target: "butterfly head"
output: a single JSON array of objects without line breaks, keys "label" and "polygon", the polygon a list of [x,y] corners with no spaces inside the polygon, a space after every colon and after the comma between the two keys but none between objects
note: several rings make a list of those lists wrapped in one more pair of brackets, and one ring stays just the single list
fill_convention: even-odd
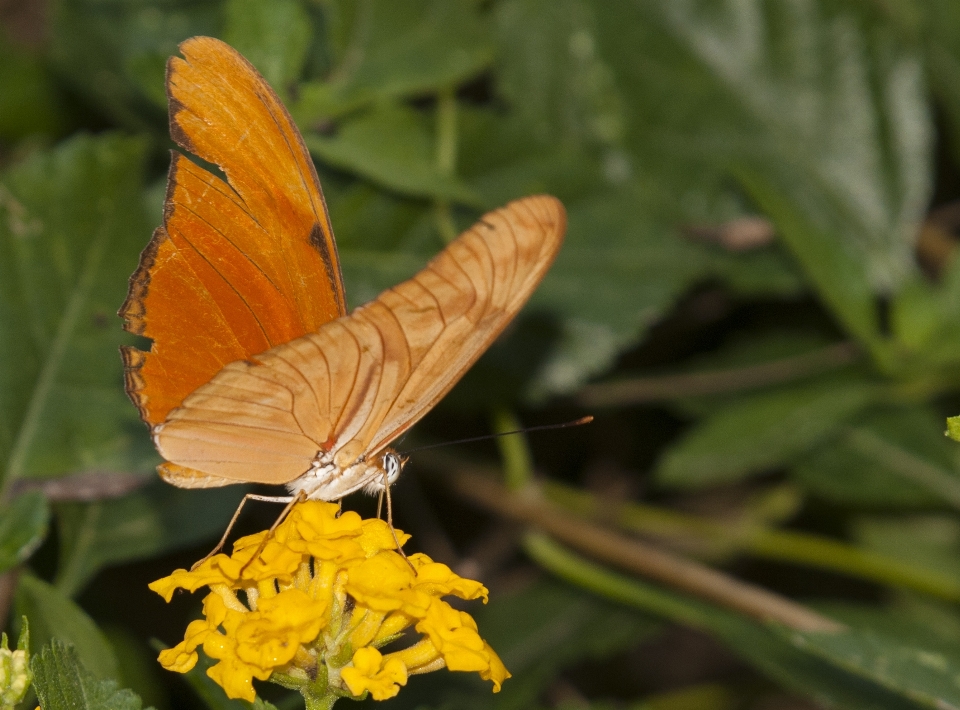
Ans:
[{"label": "butterfly head", "polygon": [[386,475],[387,485],[392,485],[398,478],[406,462],[410,459],[391,449],[387,449],[382,457],[382,467]]}]

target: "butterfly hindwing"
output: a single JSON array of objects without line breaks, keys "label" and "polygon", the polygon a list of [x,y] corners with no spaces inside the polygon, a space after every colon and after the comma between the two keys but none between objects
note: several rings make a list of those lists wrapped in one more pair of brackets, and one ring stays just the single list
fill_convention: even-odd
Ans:
[{"label": "butterfly hindwing", "polygon": [[166,460],[213,476],[265,483],[288,483],[306,472],[318,451],[332,452],[337,466],[344,469],[360,457],[375,456],[433,407],[454,385],[516,315],[546,273],[562,243],[566,217],[562,206],[555,198],[540,196],[519,200],[483,217],[413,278],[385,292],[350,315],[320,327],[318,331],[269,350],[251,362],[230,366],[187,398],[154,438]]}]

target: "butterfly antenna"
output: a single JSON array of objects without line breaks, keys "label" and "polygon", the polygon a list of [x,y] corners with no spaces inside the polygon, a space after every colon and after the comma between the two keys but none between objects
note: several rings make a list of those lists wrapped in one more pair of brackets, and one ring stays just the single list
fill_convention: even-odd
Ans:
[{"label": "butterfly antenna", "polygon": [[282,523],[296,504],[306,500],[306,494],[301,489],[295,497],[282,499],[288,503],[281,513],[269,529],[260,542],[254,553],[247,562],[243,564],[238,573],[238,578],[242,577],[243,572],[257,559],[264,549],[267,543],[273,535],[278,526]]},{"label": "butterfly antenna", "polygon": [[591,415],[587,415],[576,420],[563,423],[537,426],[510,431],[438,443],[418,447],[403,452],[404,455],[420,451],[439,447],[485,440],[493,439],[506,436],[546,430],[558,429],[584,425],[592,422],[595,418]]},{"label": "butterfly antenna", "polygon": [[219,542],[207,555],[192,565],[191,571],[195,570],[203,563],[221,551],[225,545],[228,538],[239,517],[242,510],[248,500],[255,500],[265,502],[279,502],[288,503],[291,499],[285,496],[283,497],[265,496],[256,494],[246,494],[240,502]]}]

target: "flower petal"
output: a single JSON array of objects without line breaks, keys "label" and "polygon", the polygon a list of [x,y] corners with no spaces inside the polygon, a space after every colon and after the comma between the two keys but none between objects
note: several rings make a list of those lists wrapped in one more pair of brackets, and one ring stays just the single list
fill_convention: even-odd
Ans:
[{"label": "flower petal", "polygon": [[467,613],[458,611],[442,600],[433,599],[426,616],[417,624],[416,629],[428,636],[445,660],[449,670],[472,671],[480,671],[489,670],[490,660],[484,649],[486,645],[477,632],[474,620]]},{"label": "flower petal", "polygon": [[405,544],[411,536],[395,528],[391,531],[390,525],[384,521],[376,518],[362,521],[362,534],[359,539],[359,543],[364,551],[366,557],[370,557],[382,551],[389,550],[397,550],[397,545],[393,533],[395,533],[401,545]]},{"label": "flower petal", "polygon": [[232,699],[241,699],[252,702],[256,699],[256,694],[252,684],[252,679],[256,677],[261,680],[265,680],[270,675],[257,672],[254,668],[234,657],[228,657],[207,669],[207,675],[223,688],[228,697]]},{"label": "flower petal", "polygon": [[407,671],[405,666],[398,658],[389,658],[386,663],[378,650],[368,647],[357,649],[351,665],[342,669],[341,678],[355,697],[369,691],[374,700],[385,700],[395,696],[399,691],[399,687],[407,683]]},{"label": "flower petal", "polygon": [[196,648],[202,644],[208,635],[214,632],[215,626],[211,626],[206,620],[195,620],[188,625],[184,640],[172,648],[161,651],[158,659],[162,666],[168,670],[181,673],[186,673],[194,667],[198,659]]},{"label": "flower petal", "polygon": [[479,582],[463,578],[454,573],[447,565],[435,562],[418,565],[414,588],[436,597],[448,595],[454,595],[466,600],[482,598],[486,604],[488,597],[488,590]]},{"label": "flower petal", "polygon": [[168,603],[171,599],[174,591],[178,588],[193,592],[201,587],[213,584],[230,584],[231,582],[216,565],[215,560],[219,558],[228,559],[225,555],[217,555],[199,566],[195,571],[188,571],[184,569],[178,569],[168,576],[150,583],[148,587],[163,597]]},{"label": "flower petal", "polygon": [[236,630],[235,636],[237,643],[236,654],[242,660],[265,670],[271,670],[288,663],[293,659],[301,645],[311,642],[318,636],[325,620],[326,605],[311,598],[300,590],[292,588],[266,599],[261,599],[257,612],[249,613]]},{"label": "flower petal", "polygon": [[496,653],[488,644],[484,643],[484,649],[488,657],[489,666],[488,669],[480,671],[480,676],[485,680],[491,680],[494,685],[493,690],[494,694],[500,691],[503,681],[512,676]]},{"label": "flower petal", "polygon": [[359,604],[378,611],[391,611],[400,609],[403,604],[403,593],[409,590],[414,578],[413,572],[405,560],[396,552],[384,551],[349,569],[346,590]]}]

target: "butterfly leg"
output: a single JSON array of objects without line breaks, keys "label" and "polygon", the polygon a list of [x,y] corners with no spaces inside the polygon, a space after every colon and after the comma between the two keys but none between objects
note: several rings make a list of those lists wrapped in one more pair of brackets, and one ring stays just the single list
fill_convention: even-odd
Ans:
[{"label": "butterfly leg", "polygon": [[222,550],[245,504],[249,500],[255,500],[265,502],[280,502],[287,503],[292,499],[288,496],[277,497],[271,496],[266,496],[255,494],[246,494],[240,502],[227,527],[222,537],[213,550],[200,560],[192,565],[191,570],[192,572],[204,562]]},{"label": "butterfly leg", "polygon": [[384,472],[384,485],[382,493],[386,500],[387,518],[387,522],[394,540],[397,546],[397,550],[414,572],[416,574],[416,569],[412,564],[403,550],[392,521],[392,500],[390,490],[390,483],[386,472]]},{"label": "butterfly leg", "polygon": [[241,568],[237,576],[241,577],[244,571],[261,553],[279,525],[283,522],[291,510],[297,503],[305,501],[307,497],[305,492],[301,490],[294,497],[279,497],[272,499],[276,502],[286,502],[287,504],[281,513],[271,526],[251,557]]}]

